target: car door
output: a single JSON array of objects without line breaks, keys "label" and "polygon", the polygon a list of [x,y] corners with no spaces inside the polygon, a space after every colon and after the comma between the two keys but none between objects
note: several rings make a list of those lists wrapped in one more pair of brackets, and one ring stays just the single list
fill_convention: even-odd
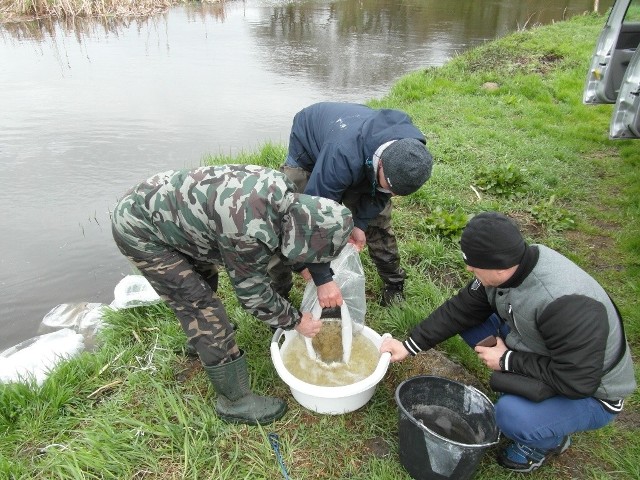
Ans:
[{"label": "car door", "polygon": [[640,100],[638,99],[640,87],[638,80],[640,73],[640,59],[637,47],[640,42],[640,0],[616,0],[612,8],[597,42],[588,73],[583,94],[583,103],[588,104],[616,104],[610,125],[609,138],[639,138]]},{"label": "car door", "polygon": [[632,3],[640,5],[640,0],[616,0],[611,10],[604,27],[599,36],[588,73],[583,96],[583,102],[587,104],[616,103],[617,95],[626,69],[638,43],[638,36],[640,36],[640,23],[630,22],[625,22],[625,18]]},{"label": "car door", "polygon": [[617,139],[640,138],[640,48],[638,48],[632,57],[624,75],[615,106],[610,125],[609,136],[612,139]]}]

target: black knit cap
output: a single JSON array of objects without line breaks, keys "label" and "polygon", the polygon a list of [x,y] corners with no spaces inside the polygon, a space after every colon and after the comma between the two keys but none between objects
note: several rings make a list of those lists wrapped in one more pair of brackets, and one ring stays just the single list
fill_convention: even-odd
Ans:
[{"label": "black knit cap", "polygon": [[422,142],[413,138],[404,138],[394,142],[384,149],[381,155],[384,175],[391,191],[397,195],[408,195],[416,191],[428,180],[431,175],[433,159],[430,153]]},{"label": "black knit cap", "polygon": [[467,224],[462,233],[460,244],[464,260],[466,264],[476,268],[489,269],[503,269],[512,267],[520,263],[526,250],[526,244],[516,224],[509,218],[502,214],[495,212],[483,212],[473,217]]}]

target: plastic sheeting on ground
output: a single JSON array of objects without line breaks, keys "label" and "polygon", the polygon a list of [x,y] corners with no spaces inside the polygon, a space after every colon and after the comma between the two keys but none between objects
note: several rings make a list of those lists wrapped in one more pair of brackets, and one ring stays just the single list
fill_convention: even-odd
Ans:
[{"label": "plastic sheeting on ground", "polygon": [[68,328],[64,328],[55,332],[34,337],[4,351],[0,355],[0,382],[7,383],[35,380],[37,384],[42,384],[51,369],[61,361],[77,354],[84,349],[83,339],[81,335]]},{"label": "plastic sheeting on ground", "polygon": [[38,329],[38,335],[7,349],[0,353],[0,383],[35,381],[39,386],[45,380],[51,370],[60,362],[94,346],[97,333],[102,325],[102,316],[105,306],[117,310],[159,303],[161,299],[145,278],[140,275],[127,275],[114,288],[114,299],[109,306],[99,303],[86,303],[62,304],[55,307],[45,315]]}]

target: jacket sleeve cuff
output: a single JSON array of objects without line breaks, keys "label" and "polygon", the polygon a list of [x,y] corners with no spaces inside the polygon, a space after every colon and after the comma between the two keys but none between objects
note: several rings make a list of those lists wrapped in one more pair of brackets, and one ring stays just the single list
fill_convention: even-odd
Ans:
[{"label": "jacket sleeve cuff", "polygon": [[301,322],[302,316],[301,312],[296,310],[296,314],[294,318],[294,320],[290,325],[282,327],[279,327],[286,331],[291,330],[292,330]]},{"label": "jacket sleeve cuff", "polygon": [[306,265],[311,275],[316,286],[320,286],[333,280],[334,273],[330,267],[330,263],[324,263],[320,264],[308,264]]},{"label": "jacket sleeve cuff", "polygon": [[356,227],[364,231],[366,231],[367,227],[369,222],[358,218],[353,217],[354,223],[354,227]]},{"label": "jacket sleeve cuff", "polygon": [[514,352],[511,350],[507,350],[502,356],[499,361],[499,365],[501,370],[507,372],[510,370],[510,364],[511,356]]},{"label": "jacket sleeve cuff", "polygon": [[411,337],[410,337],[403,342],[403,346],[404,346],[411,356],[414,356],[423,351]]}]

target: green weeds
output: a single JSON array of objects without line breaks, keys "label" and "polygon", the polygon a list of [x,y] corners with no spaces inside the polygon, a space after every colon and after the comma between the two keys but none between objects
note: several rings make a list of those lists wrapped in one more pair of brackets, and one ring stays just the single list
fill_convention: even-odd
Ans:
[{"label": "green weeds", "polygon": [[463,229],[470,217],[460,207],[451,212],[443,210],[439,205],[431,212],[425,216],[424,220],[416,225],[419,228],[435,235],[451,239],[459,239]]},{"label": "green weeds", "polygon": [[507,164],[491,165],[482,165],[478,170],[476,176],[476,183],[481,190],[493,194],[510,198],[521,197],[527,193],[526,168],[515,166],[512,162]]},{"label": "green weeds", "polygon": [[559,208],[554,205],[555,200],[555,196],[552,196],[549,200],[529,207],[528,210],[531,213],[535,220],[546,227],[551,230],[560,231],[575,228],[576,224],[575,218],[575,214],[564,208]]}]

